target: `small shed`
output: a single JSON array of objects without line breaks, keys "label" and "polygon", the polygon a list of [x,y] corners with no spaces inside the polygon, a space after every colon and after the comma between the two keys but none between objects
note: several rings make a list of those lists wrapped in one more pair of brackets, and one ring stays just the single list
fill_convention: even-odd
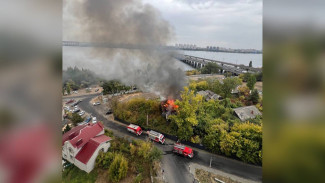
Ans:
[{"label": "small shed", "polygon": [[221,96],[216,94],[213,92],[209,90],[204,90],[206,91],[202,91],[196,92],[199,94],[204,97],[206,101],[213,100],[217,100],[221,98]]},{"label": "small shed", "polygon": [[236,114],[240,119],[242,121],[246,121],[248,119],[252,119],[259,115],[263,115],[262,114],[254,105],[250,106],[247,106],[236,108],[233,109]]}]

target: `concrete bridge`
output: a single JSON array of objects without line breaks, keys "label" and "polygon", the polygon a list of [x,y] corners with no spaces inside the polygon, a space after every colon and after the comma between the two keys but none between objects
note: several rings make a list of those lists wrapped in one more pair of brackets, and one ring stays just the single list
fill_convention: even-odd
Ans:
[{"label": "concrete bridge", "polygon": [[177,59],[195,68],[202,68],[205,66],[209,63],[215,63],[219,65],[221,69],[221,73],[228,72],[232,73],[233,75],[237,75],[245,73],[257,73],[262,72],[262,69],[260,68],[256,68],[247,66],[240,64],[241,65],[231,63],[203,58],[187,55],[179,55],[178,54]]}]

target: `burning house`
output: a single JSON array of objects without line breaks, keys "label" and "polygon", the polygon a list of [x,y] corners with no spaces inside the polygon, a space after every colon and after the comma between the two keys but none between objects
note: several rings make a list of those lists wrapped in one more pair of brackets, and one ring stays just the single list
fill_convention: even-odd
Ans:
[{"label": "burning house", "polygon": [[161,106],[162,114],[167,120],[167,117],[171,114],[172,114],[176,113],[176,109],[177,110],[179,106],[175,104],[175,100],[171,99],[167,99],[169,100],[165,100],[161,102]]}]

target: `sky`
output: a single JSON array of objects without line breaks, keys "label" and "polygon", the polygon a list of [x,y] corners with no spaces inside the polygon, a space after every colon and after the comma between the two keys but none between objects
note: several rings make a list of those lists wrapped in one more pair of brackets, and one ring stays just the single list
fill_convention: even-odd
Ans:
[{"label": "sky", "polygon": [[147,3],[159,10],[163,18],[171,24],[174,32],[174,38],[168,43],[173,46],[175,43],[188,44],[194,44],[201,47],[212,46],[217,46],[231,48],[255,49],[262,50],[262,0],[141,0],[145,3]]}]

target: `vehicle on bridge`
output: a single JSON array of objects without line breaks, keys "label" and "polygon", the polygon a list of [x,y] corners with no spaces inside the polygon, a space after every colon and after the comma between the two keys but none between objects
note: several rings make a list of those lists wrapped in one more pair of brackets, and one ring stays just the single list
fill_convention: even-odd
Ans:
[{"label": "vehicle on bridge", "polygon": [[173,148],[173,152],[179,154],[180,154],[186,157],[192,158],[194,157],[193,150],[191,148],[187,147],[184,145],[179,143],[175,143]]},{"label": "vehicle on bridge", "polygon": [[164,144],[165,140],[165,139],[164,135],[155,131],[151,130],[147,132],[150,140],[163,144]]},{"label": "vehicle on bridge", "polygon": [[130,124],[127,128],[127,130],[131,133],[133,133],[137,135],[138,136],[142,134],[142,130],[140,126],[132,124]]}]

